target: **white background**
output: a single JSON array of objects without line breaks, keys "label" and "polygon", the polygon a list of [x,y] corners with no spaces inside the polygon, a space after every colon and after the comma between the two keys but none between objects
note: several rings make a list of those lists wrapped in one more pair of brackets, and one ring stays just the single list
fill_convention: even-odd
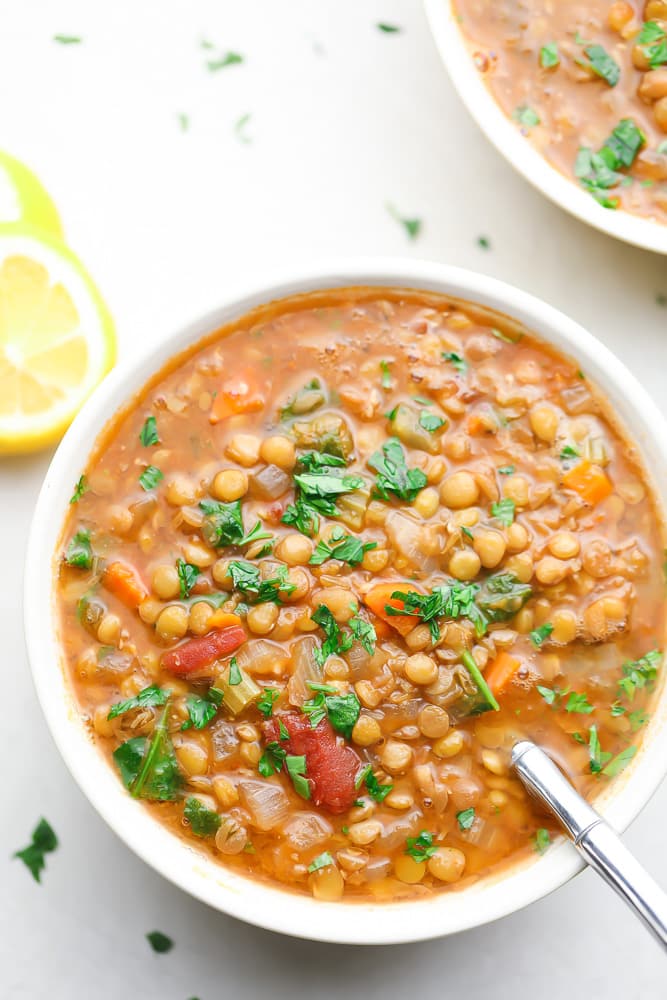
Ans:
[{"label": "white background", "polygon": [[[121,355],[128,356],[136,339],[151,340],[227,297],[257,270],[338,254],[384,254],[420,256],[477,269],[516,283],[564,309],[607,343],[639,377],[666,411],[667,311],[655,298],[667,292],[667,260],[614,242],[570,219],[520,180],[479,134],[448,85],[417,0],[121,0],[103,4],[89,0],[0,0],[0,144],[35,168],[59,205],[69,242],[93,273],[116,318]],[[523,913],[455,938],[387,949],[319,946],[256,930],[206,908],[167,884],[136,858],[105,827],[66,773],[47,732],[29,678],[20,620],[20,586],[24,548],[31,511],[49,456],[39,455],[0,463],[0,622],[3,701],[0,732],[0,994],[4,999],[169,1000],[272,997],[456,998],[566,998],[651,1000],[665,996],[664,964],[657,947],[619,902],[589,873]],[[628,834],[627,843],[664,885],[667,881],[665,834],[667,788],[663,787]],[[10,854],[24,843],[41,813],[50,820],[62,841],[39,886]],[[245,54],[245,64],[207,73],[201,38]],[[412,244],[385,208],[386,201],[424,220],[421,237]],[[156,927],[173,937],[176,947],[167,955],[152,954],[143,935]],[[248,112],[251,144],[239,143],[233,124]],[[56,32],[83,36],[83,45],[62,47],[51,40]],[[386,36],[374,27],[379,20],[400,24],[404,32]],[[178,113],[190,115],[190,129],[180,131]],[[482,233],[492,241],[489,252],[476,246]]]}]

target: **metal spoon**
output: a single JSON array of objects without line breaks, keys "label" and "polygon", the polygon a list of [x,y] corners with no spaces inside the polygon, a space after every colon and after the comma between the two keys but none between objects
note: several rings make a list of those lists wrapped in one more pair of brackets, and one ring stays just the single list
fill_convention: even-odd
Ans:
[{"label": "metal spoon", "polygon": [[606,881],[645,924],[665,950],[667,950],[667,895],[631,854],[611,827],[576,791],[547,754],[531,741],[520,741],[513,746],[512,763],[524,785],[560,822],[583,858]]}]

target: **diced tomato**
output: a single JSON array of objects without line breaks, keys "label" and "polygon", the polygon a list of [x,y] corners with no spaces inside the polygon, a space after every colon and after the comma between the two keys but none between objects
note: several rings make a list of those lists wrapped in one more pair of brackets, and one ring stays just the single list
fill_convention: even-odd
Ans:
[{"label": "diced tomato", "polygon": [[203,636],[192,639],[163,654],[161,660],[162,667],[179,677],[185,677],[210,665],[218,659],[235,651],[246,639],[246,633],[241,626],[235,625],[230,627],[214,630]]},{"label": "diced tomato", "polygon": [[[306,776],[310,782],[312,802],[316,806],[322,806],[333,813],[341,813],[347,810],[358,796],[355,781],[363,763],[354,750],[345,744],[336,734],[328,720],[324,719],[313,729],[307,716],[296,713],[285,713],[264,723],[264,733],[267,741],[278,741],[289,755],[306,756]],[[289,740],[280,739],[279,719],[289,733]]]}]

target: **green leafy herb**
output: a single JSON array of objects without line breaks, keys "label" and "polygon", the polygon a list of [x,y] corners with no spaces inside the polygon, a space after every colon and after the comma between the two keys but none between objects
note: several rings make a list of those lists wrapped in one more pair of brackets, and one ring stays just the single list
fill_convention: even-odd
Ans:
[{"label": "green leafy herb", "polygon": [[658,649],[654,649],[635,661],[628,661],[622,665],[623,676],[619,684],[620,694],[625,696],[628,700],[632,701],[636,690],[646,687],[650,687],[655,681],[657,673],[662,661],[662,654]]},{"label": "green leafy herb", "polygon": [[266,746],[265,750],[258,763],[258,771],[264,777],[269,777],[281,770],[287,755],[286,750],[276,741],[270,741]]},{"label": "green leafy herb", "polygon": [[243,679],[236,657],[234,655],[230,661],[228,682],[230,686],[237,686],[241,684]]},{"label": "green leafy herb", "polygon": [[566,692],[561,691],[557,688],[551,689],[545,686],[540,685],[536,685],[536,689],[549,706],[557,706]]},{"label": "green leafy herb", "polygon": [[442,352],[442,359],[452,364],[453,368],[461,374],[465,374],[468,369],[468,364],[463,357],[455,352],[450,351],[448,352]]},{"label": "green leafy herb", "polygon": [[307,800],[311,799],[311,792],[310,783],[306,776],[306,760],[305,755],[287,755],[285,759],[285,766],[290,777],[295,791],[303,798]]},{"label": "green leafy herb", "polygon": [[294,591],[295,585],[289,582],[287,567],[283,565],[277,566],[275,578],[261,579],[259,567],[243,560],[234,560],[229,563],[228,571],[232,578],[234,588],[239,591],[247,598],[251,597],[254,604],[270,602],[279,603],[281,592],[287,596]]},{"label": "green leafy herb", "polygon": [[588,46],[583,50],[588,62],[587,64],[584,60],[576,60],[579,64],[585,67],[590,67],[594,73],[603,79],[610,87],[614,87],[618,82],[621,70],[619,65],[613,57],[599,44],[593,44]]},{"label": "green leafy herb", "polygon": [[261,696],[256,703],[256,706],[261,713],[267,718],[272,716],[273,712],[273,707],[279,696],[279,692],[275,689],[267,687],[263,691]]},{"label": "green leafy herb", "polygon": [[214,548],[238,544],[243,536],[244,532],[240,501],[225,503],[217,501],[204,500],[199,503],[200,509],[206,514],[202,524],[202,534],[206,542]]},{"label": "green leafy herb", "polygon": [[368,464],[377,474],[375,486],[378,495],[384,500],[388,500],[391,494],[407,502],[412,502],[423,487],[427,485],[428,479],[421,469],[408,469],[404,452],[399,440],[392,436],[384,444],[381,451],[374,452],[368,460]]},{"label": "green leafy herb", "polygon": [[343,633],[329,608],[321,603],[311,617],[322,629],[325,635],[325,640],[320,647],[314,650],[314,658],[321,667],[330,655],[339,655],[351,648],[353,641],[352,633]]},{"label": "green leafy herb", "polygon": [[[323,404],[326,398],[319,379],[313,378],[289,398],[284,406],[280,408],[280,418],[282,422],[295,416],[310,412]],[[297,413],[295,413],[295,404],[299,403]]]},{"label": "green leafy herb", "polygon": [[195,694],[187,694],[186,703],[188,714],[188,719],[184,721],[180,727],[182,731],[192,728],[200,730],[206,727],[214,718],[223,699],[223,692],[211,686],[206,696],[202,696]]},{"label": "green leafy herb", "polygon": [[182,132],[185,132],[189,129],[190,119],[188,115],[184,113],[178,113],[176,117]]},{"label": "green leafy herb", "polygon": [[469,830],[473,825],[475,818],[475,809],[471,807],[456,813],[456,817],[460,830],[463,831]]},{"label": "green leafy herb", "polygon": [[608,764],[603,768],[602,773],[608,777],[614,777],[624,770],[636,754],[637,748],[631,745],[626,748],[610,760]]},{"label": "green leafy herb", "polygon": [[534,848],[537,853],[544,854],[550,845],[551,841],[550,835],[548,830],[544,828],[538,828],[534,835]]},{"label": "green leafy herb", "polygon": [[540,119],[538,115],[533,109],[526,105],[521,105],[516,108],[513,113],[513,118],[524,127],[529,129],[540,124]]},{"label": "green leafy herb", "polygon": [[310,451],[304,453],[299,457],[298,462],[299,466],[310,472],[321,470],[325,468],[338,468],[345,467],[346,463],[345,459],[337,455],[329,454],[325,452]]},{"label": "green leafy herb", "polygon": [[539,58],[540,66],[545,69],[551,69],[558,66],[560,63],[560,58],[557,43],[553,42],[540,48],[540,54]]},{"label": "green leafy herb", "polygon": [[516,469],[515,465],[509,465],[503,466],[498,468],[498,473],[502,475],[511,475],[515,473]]},{"label": "green leafy herb", "polygon": [[491,515],[499,519],[504,526],[508,527],[513,523],[515,516],[515,501],[509,498],[504,498],[499,501],[491,504]]},{"label": "green leafy herb", "polygon": [[68,565],[79,568],[90,569],[93,561],[93,555],[90,536],[90,532],[86,529],[79,529],[74,535],[71,540],[66,551],[65,559]]},{"label": "green leafy herb", "polygon": [[477,239],[477,244],[481,249],[485,250],[489,250],[491,247],[491,243],[488,237],[484,236],[479,236]]},{"label": "green leafy herb", "polygon": [[389,364],[386,360],[380,360],[380,366],[382,374],[381,379],[381,384],[383,389],[388,390],[392,389],[392,379]]},{"label": "green leafy herb", "polygon": [[406,838],[406,845],[405,854],[410,856],[417,862],[425,862],[437,852],[437,847],[434,843],[434,835],[427,831],[421,831],[419,835],[415,838]]},{"label": "green leafy herb", "polygon": [[589,702],[585,693],[573,692],[569,694],[568,700],[565,706],[565,710],[569,713],[580,714],[589,714],[594,711],[594,707]]},{"label": "green leafy herb", "polygon": [[422,220],[419,218],[410,218],[401,216],[392,204],[387,203],[386,208],[390,215],[403,226],[409,239],[414,240],[418,237],[422,226]]},{"label": "green leafy herb", "polygon": [[569,445],[565,445],[562,449],[559,456],[562,461],[572,458],[580,457],[580,453],[577,449]]},{"label": "green leafy herb", "polygon": [[377,542],[362,543],[360,539],[354,536],[348,535],[339,526],[335,526],[331,533],[329,543],[323,540],[319,541],[309,561],[310,565],[319,565],[329,559],[336,559],[354,566],[359,565],[362,561],[364,553],[377,547]]},{"label": "green leafy herb", "polygon": [[[271,540],[273,543],[273,537],[272,533],[264,529],[262,523],[258,520],[253,528],[249,532],[245,533],[237,544],[240,546],[246,546],[252,542],[256,542],[262,540]],[[264,547],[258,556],[270,552],[272,548],[272,544]]]},{"label": "green leafy herb", "polygon": [[430,433],[434,433],[445,425],[446,421],[442,418],[434,414],[432,414],[424,410],[422,410],[419,415],[419,425],[424,429]]},{"label": "green leafy herb", "polygon": [[401,31],[400,27],[396,25],[385,23],[378,23],[376,26],[378,30],[384,33],[397,33]]},{"label": "green leafy herb", "polygon": [[464,536],[473,541],[474,537],[472,532],[469,528],[464,525],[461,526],[461,531]]},{"label": "green leafy herb", "polygon": [[141,444],[146,447],[158,444],[160,440],[157,429],[157,424],[155,416],[149,416],[145,421],[140,432],[139,437]]},{"label": "green leafy herb", "polygon": [[45,854],[55,851],[58,846],[58,840],[54,831],[46,819],[41,818],[32,833],[30,845],[15,852],[14,857],[21,859],[37,882],[41,882],[41,873],[45,867]]},{"label": "green leafy herb", "polygon": [[167,702],[150,740],[144,737],[135,737],[122,744],[114,751],[113,756],[124,784],[132,796],[155,800],[168,801],[176,798],[181,787],[181,777],[173,747],[168,731],[168,716],[169,706]]},{"label": "green leafy herb", "polygon": [[476,714],[489,710],[499,711],[500,706],[488,685],[475,660],[472,654],[469,650],[463,650],[461,654],[461,661],[470,674],[484,700],[482,704],[479,704],[476,708]]},{"label": "green leafy herb", "polygon": [[630,722],[632,732],[635,733],[650,719],[650,715],[642,710],[637,710],[628,714],[628,718]]},{"label": "green leafy herb", "polygon": [[282,518],[283,523],[292,524],[303,533],[310,536],[319,528],[319,515],[336,516],[339,512],[333,498],[360,489],[364,485],[362,477],[350,475],[342,475],[327,470],[341,460],[336,459],[336,463],[325,460],[318,469],[313,468],[312,451],[309,455],[309,462],[313,471],[293,476],[297,490],[294,504],[289,506]]},{"label": "green leafy herb", "polygon": [[82,38],[79,36],[61,34],[53,35],[53,40],[58,43],[64,45],[74,45],[82,43]]},{"label": "green leafy herb", "polygon": [[177,561],[177,569],[179,581],[180,592],[180,596],[183,600],[188,598],[200,574],[200,569],[195,565],[186,562],[179,558]]},{"label": "green leafy herb", "polygon": [[582,185],[598,202],[603,208],[617,209],[619,201],[617,197],[609,197],[607,191],[620,183],[622,176],[612,169],[608,165],[601,155],[586,147],[580,147],[575,162],[574,173]]},{"label": "green leafy herb", "polygon": [[153,931],[146,934],[146,938],[154,951],[161,954],[168,952],[173,948],[173,942],[171,938],[159,931]]},{"label": "green leafy herb", "polygon": [[325,867],[334,865],[334,861],[333,857],[329,851],[325,851],[319,855],[312,861],[308,867],[308,872],[311,873],[315,872]]},{"label": "green leafy herb", "polygon": [[207,60],[206,65],[207,69],[211,72],[215,72],[232,65],[240,64],[244,61],[244,57],[237,52],[229,51],[215,59]]},{"label": "green leafy herb", "polygon": [[369,794],[374,801],[381,803],[393,789],[393,784],[381,784],[373,772],[369,764],[362,776],[362,780],[365,784]]},{"label": "green leafy herb", "polygon": [[541,647],[545,640],[550,636],[553,631],[553,625],[546,623],[541,626],[531,631],[530,636],[531,641],[536,648]]},{"label": "green leafy herb", "polygon": [[279,718],[278,720],[280,740],[289,740],[289,732],[282,719],[283,718]]},{"label": "green leafy herb", "polygon": [[373,655],[377,638],[376,630],[372,624],[359,616],[355,615],[349,620],[348,624],[353,635],[360,643],[367,653],[371,656]]},{"label": "green leafy herb", "polygon": [[628,168],[632,166],[639,151],[646,141],[646,136],[631,118],[625,118],[620,121],[606,140],[601,149],[600,154],[610,168],[616,170],[622,167]]},{"label": "green leafy herb", "polygon": [[325,696],[327,710],[330,722],[334,729],[344,735],[347,739],[351,739],[351,734],[360,714],[360,703],[354,691],[343,695],[338,694]]},{"label": "green leafy herb", "polygon": [[218,813],[205,807],[200,800],[193,796],[189,796],[186,801],[184,808],[184,816],[189,822],[193,833],[199,837],[209,837],[214,836],[221,824],[221,818]]},{"label": "green leafy herb", "polygon": [[589,739],[588,743],[589,753],[589,765],[591,773],[598,774],[611,757],[610,753],[602,752],[596,725],[589,726]]},{"label": "green leafy herb", "polygon": [[235,123],[234,128],[234,135],[244,144],[249,144],[253,141],[245,132],[246,127],[250,121],[252,116],[250,113],[246,113],[239,118]]},{"label": "green leafy herb", "polygon": [[170,696],[170,692],[161,688],[157,685],[153,684],[143,689],[135,696],[123,701],[118,702],[112,706],[107,716],[107,720],[111,720],[131,710],[138,708],[153,707],[157,707],[165,705]]},{"label": "green leafy herb", "polygon": [[648,21],[643,24],[642,29],[635,42],[641,46],[643,53],[649,64],[650,69],[655,69],[667,63],[667,35],[661,24],[655,21]]},{"label": "green leafy herb", "polygon": [[70,506],[71,505],[78,502],[89,488],[87,481],[86,476],[82,475],[76,483],[73,494],[69,501]]},{"label": "green leafy herb", "polygon": [[149,491],[155,488],[164,477],[162,472],[156,467],[149,464],[139,477],[139,481],[142,487],[145,491]]}]

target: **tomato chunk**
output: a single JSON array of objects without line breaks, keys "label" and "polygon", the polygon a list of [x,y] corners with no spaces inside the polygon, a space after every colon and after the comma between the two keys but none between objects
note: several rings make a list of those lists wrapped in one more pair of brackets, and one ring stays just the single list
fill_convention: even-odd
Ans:
[{"label": "tomato chunk", "polygon": [[214,630],[203,636],[192,639],[163,654],[161,660],[163,668],[180,677],[184,677],[208,666],[218,659],[235,651],[246,639],[246,633],[241,626],[235,625],[230,627]]},{"label": "tomato chunk", "polygon": [[[287,751],[288,755],[305,756],[306,764],[306,776],[310,782],[312,803],[316,806],[322,806],[333,813],[341,813],[347,810],[358,796],[355,781],[363,764],[354,750],[337,737],[328,719],[323,719],[314,729],[306,716],[295,713],[287,713],[267,721],[263,728],[267,741],[276,741]],[[280,739],[279,719],[289,734],[289,740]]]}]

